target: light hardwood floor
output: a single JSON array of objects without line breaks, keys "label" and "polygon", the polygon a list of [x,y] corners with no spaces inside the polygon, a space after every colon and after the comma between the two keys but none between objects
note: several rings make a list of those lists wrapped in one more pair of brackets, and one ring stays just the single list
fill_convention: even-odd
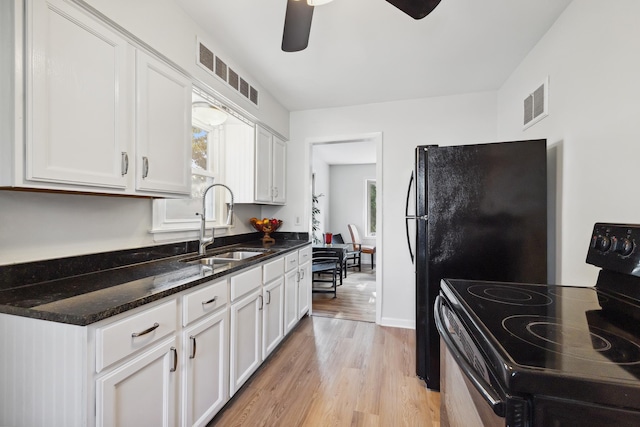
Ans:
[{"label": "light hardwood floor", "polygon": [[293,427],[302,426],[431,427],[440,425],[439,414],[440,398],[439,393],[427,390],[423,382],[415,376],[415,339],[413,330],[382,327],[372,323],[313,316],[303,318],[298,326],[208,426],[274,426]]},{"label": "light hardwood floor", "polygon": [[371,270],[370,266],[364,265],[361,272],[354,269],[349,269],[347,277],[343,279],[343,285],[337,287],[337,296],[335,299],[332,294],[314,293],[312,300],[313,314],[319,316],[361,321],[370,322],[375,322],[376,310],[376,283],[375,270]]}]

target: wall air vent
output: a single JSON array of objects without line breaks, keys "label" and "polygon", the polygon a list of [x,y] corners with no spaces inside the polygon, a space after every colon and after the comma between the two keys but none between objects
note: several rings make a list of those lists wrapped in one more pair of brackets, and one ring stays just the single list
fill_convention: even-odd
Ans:
[{"label": "wall air vent", "polygon": [[197,64],[211,74],[222,80],[256,106],[259,106],[259,92],[256,88],[252,86],[236,72],[228,66],[226,62],[216,55],[199,40],[197,42]]},{"label": "wall air vent", "polygon": [[228,82],[230,86],[237,90],[239,90],[239,76],[233,69],[229,68],[229,75]]},{"label": "wall air vent", "polygon": [[227,81],[227,64],[218,57],[216,55],[215,66],[215,74],[220,78],[225,81]]},{"label": "wall air vent", "polygon": [[538,122],[548,115],[548,95],[549,77],[547,77],[544,83],[537,88],[524,99],[524,115],[523,119],[524,129],[526,129]]}]

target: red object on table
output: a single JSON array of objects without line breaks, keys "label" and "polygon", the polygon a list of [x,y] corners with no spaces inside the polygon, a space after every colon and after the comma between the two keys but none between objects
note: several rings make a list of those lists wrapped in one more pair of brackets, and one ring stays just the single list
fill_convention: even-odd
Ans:
[{"label": "red object on table", "polygon": [[331,244],[332,242],[332,233],[325,233],[325,244]]}]

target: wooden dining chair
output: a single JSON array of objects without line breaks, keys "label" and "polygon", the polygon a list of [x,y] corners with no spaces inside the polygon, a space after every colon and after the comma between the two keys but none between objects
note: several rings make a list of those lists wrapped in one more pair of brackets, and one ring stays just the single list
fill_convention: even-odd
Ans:
[{"label": "wooden dining chair", "polygon": [[[344,277],[347,278],[347,269],[356,267],[361,271],[361,251],[354,249],[352,245],[347,251],[345,256],[343,260],[343,264],[342,268],[344,272]],[[345,244],[344,240],[340,233],[338,233],[333,235],[333,239],[334,243],[339,244]]]},{"label": "wooden dining chair", "polygon": [[363,245],[358,232],[357,227],[353,224],[348,224],[348,228],[350,233],[353,245],[354,250],[359,250],[363,253],[371,255],[371,262],[372,270],[375,266],[375,258],[374,258],[376,251],[376,247],[371,245]]}]

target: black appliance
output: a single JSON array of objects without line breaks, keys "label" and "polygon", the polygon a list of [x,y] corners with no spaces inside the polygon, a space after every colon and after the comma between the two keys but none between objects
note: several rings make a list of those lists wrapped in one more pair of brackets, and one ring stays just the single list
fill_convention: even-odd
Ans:
[{"label": "black appliance", "polygon": [[[586,287],[444,279],[436,306],[436,319],[441,336],[467,383],[470,394],[483,397],[476,400],[483,425],[543,427],[548,426],[640,426],[640,278],[640,225],[621,225],[597,223],[594,227],[586,262],[601,268],[595,287]],[[442,425],[470,425],[467,415],[462,423],[450,421],[446,405],[442,411],[445,421]],[[449,374],[443,376],[443,403],[450,401],[447,395]]]},{"label": "black appliance", "polygon": [[[545,283],[547,279],[547,193],[546,140],[521,141],[455,146],[420,146],[416,148],[415,185],[411,182],[407,196],[407,239],[411,250],[410,220],[415,218],[416,340],[416,370],[419,377],[425,380],[428,388],[439,391],[439,338],[434,321],[433,307],[443,278],[538,282]],[[409,215],[410,193],[415,189],[415,215]]]}]

